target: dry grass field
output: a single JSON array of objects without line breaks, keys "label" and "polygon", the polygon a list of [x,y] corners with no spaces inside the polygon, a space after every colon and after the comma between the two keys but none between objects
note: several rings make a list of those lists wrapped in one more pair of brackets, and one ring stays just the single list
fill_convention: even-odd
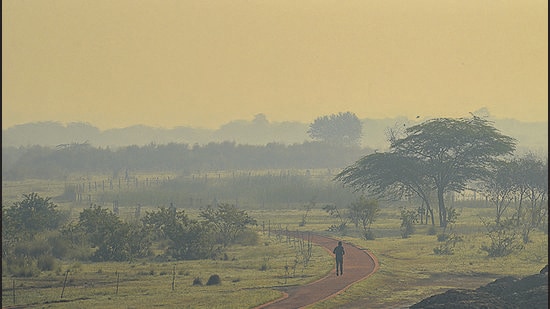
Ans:
[{"label": "dry grass field", "polygon": [[[263,205],[250,205],[246,212],[259,223],[254,229],[260,235],[258,243],[252,246],[230,246],[226,258],[218,260],[180,261],[158,261],[147,259],[128,262],[106,262],[96,263],[81,261],[58,260],[54,270],[42,272],[38,277],[23,278],[2,275],[2,307],[35,308],[145,308],[156,307],[179,308],[251,308],[279,297],[276,287],[305,284],[325,276],[332,268],[332,255],[314,245],[312,256],[307,266],[296,263],[300,258],[299,245],[296,240],[288,241],[271,233],[276,229],[311,231],[340,238],[361,248],[368,248],[378,259],[380,266],[378,271],[367,279],[359,282],[335,297],[309,307],[312,308],[401,308],[409,306],[431,295],[443,292],[451,288],[476,288],[504,276],[524,277],[538,272],[548,261],[548,231],[535,230],[523,250],[509,256],[492,258],[480,246],[489,242],[480,218],[492,216],[491,206],[460,202],[453,205],[459,211],[459,218],[452,230],[464,239],[457,243],[453,255],[435,255],[434,250],[440,243],[428,225],[416,225],[414,233],[408,238],[401,238],[400,229],[399,204],[383,204],[378,218],[371,227],[376,239],[364,240],[357,229],[350,223],[344,233],[327,232],[328,227],[336,222],[322,209],[323,203],[319,202],[312,207],[303,223],[305,212],[304,203],[287,204],[281,209],[268,208]],[[30,180],[21,182],[3,182],[2,205],[8,207],[25,193],[35,192],[48,197],[61,196],[66,188],[66,182]],[[59,209],[71,211],[71,217],[75,219],[87,203],[59,201]],[[132,217],[135,207],[120,205],[121,217]],[[212,274],[220,275],[221,285],[205,285]],[[185,209],[191,218],[198,215],[198,208]],[[152,210],[159,206],[144,203],[142,211]],[[199,278],[203,285],[192,285]]]}]

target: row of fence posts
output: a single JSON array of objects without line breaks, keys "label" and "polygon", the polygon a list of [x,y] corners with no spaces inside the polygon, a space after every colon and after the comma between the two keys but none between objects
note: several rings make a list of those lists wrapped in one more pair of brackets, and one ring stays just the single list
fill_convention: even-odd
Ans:
[{"label": "row of fence posts", "polygon": [[[65,273],[60,299],[63,299],[64,293],[67,283],[70,270],[67,270]],[[12,279],[12,295],[13,305],[16,305],[16,288],[15,279]],[[116,270],[116,286],[115,295],[118,295],[120,274]],[[172,284],[172,290],[174,290],[175,278],[175,264],[174,267],[174,274]]]},{"label": "row of fence posts", "polygon": [[[298,236],[298,231],[294,232],[290,232],[287,227],[284,231],[282,228],[280,223],[279,228],[274,232],[278,240],[281,241],[283,236],[286,236],[286,243],[292,243],[291,238],[292,233],[294,237],[304,238]],[[67,283],[70,270],[67,270],[65,273],[60,299],[63,299],[64,293]],[[16,297],[15,278],[12,281],[12,294],[13,304],[16,305]],[[175,290],[175,285],[176,265],[174,265],[173,270],[172,276],[171,291]],[[120,274],[116,270],[116,286],[115,295],[118,295],[119,286],[120,278]],[[311,252],[311,245],[310,234],[309,231],[307,236],[308,246],[308,251]],[[271,237],[271,223],[269,219],[267,229],[268,237]],[[262,232],[265,233],[265,221],[262,221]],[[288,266],[289,265],[285,266],[286,273],[288,273]],[[285,279],[285,285],[286,283],[286,277]]]}]

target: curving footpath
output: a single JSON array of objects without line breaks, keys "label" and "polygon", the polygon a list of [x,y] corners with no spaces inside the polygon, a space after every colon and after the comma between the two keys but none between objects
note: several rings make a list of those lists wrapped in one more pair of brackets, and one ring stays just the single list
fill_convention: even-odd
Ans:
[{"label": "curving footpath", "polygon": [[[292,309],[301,308],[332,297],[342,292],[356,282],[366,278],[378,270],[379,264],[375,257],[365,249],[361,249],[351,244],[343,242],[345,251],[344,262],[344,272],[342,276],[336,276],[335,268],[325,277],[306,285],[302,286],[291,287],[283,290],[284,297],[257,307],[254,309],[275,309],[273,308],[281,309],[285,308]],[[338,240],[333,238],[328,237],[315,234],[309,234],[309,239],[314,243],[324,247],[332,256],[332,251],[337,244]],[[307,239],[308,235],[303,233],[295,233],[294,237],[301,237]]]}]

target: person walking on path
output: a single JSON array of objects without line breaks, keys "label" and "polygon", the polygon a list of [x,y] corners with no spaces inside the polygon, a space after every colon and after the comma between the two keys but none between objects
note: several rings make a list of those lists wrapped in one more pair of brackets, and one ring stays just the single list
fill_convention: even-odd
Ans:
[{"label": "person walking on path", "polygon": [[343,257],[345,253],[345,251],[342,245],[342,243],[340,240],[338,243],[338,246],[334,248],[333,253],[335,254],[336,264],[336,275],[338,276],[340,271],[340,275],[343,275]]}]

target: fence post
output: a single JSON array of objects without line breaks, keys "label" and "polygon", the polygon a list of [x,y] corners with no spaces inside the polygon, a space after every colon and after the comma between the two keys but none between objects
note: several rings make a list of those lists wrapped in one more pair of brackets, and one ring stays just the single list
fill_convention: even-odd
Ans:
[{"label": "fence post", "polygon": [[66,285],[67,280],[69,272],[69,270],[67,270],[66,273],[64,281],[62,290],[60,298],[62,299],[63,297],[64,292]]},{"label": "fence post", "polygon": [[116,286],[116,290],[115,295],[118,295],[119,283],[119,274],[117,270],[116,273],[117,277]]},{"label": "fence post", "polygon": [[13,303],[15,306],[16,302],[15,289],[15,279],[13,279],[12,282],[13,298]]},{"label": "fence post", "polygon": [[173,274],[172,287],[172,291],[174,291],[175,287],[175,279],[176,269],[176,265],[174,265],[173,270]]}]

